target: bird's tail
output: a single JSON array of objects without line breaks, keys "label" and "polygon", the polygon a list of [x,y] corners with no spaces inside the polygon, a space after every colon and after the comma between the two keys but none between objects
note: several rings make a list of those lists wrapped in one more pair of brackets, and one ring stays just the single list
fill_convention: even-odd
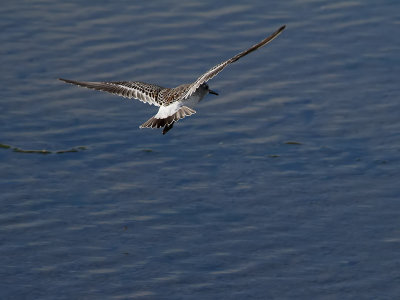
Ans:
[{"label": "bird's tail", "polygon": [[196,113],[196,111],[186,106],[182,106],[179,110],[170,116],[169,116],[165,118],[157,118],[154,116],[141,125],[140,128],[159,128],[164,127],[163,135],[164,134],[168,131],[168,130],[172,128],[174,122],[175,122],[187,116],[189,116],[195,113]]}]

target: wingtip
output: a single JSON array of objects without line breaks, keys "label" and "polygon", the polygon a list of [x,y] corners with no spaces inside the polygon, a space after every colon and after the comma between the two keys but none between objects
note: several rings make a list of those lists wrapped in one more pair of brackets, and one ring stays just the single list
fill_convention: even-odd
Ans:
[{"label": "wingtip", "polygon": [[66,83],[72,84],[79,85],[80,82],[79,82],[72,80],[62,78],[58,78],[58,80],[59,80]]}]

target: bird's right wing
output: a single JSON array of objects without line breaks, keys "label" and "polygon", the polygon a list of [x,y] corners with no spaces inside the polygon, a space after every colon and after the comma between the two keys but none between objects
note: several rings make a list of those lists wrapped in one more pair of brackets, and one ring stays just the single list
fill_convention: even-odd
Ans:
[{"label": "bird's right wing", "polygon": [[250,53],[267,44],[277,37],[285,28],[285,24],[272,34],[260,42],[254,45],[248,49],[221,63],[215,66],[205,73],[199,77],[196,81],[192,83],[183,96],[182,99],[186,99],[192,95],[199,87],[202,83],[206,82],[211,79],[224,69],[228,65],[238,60],[242,57]]},{"label": "bird's right wing", "polygon": [[82,82],[78,81],[59,78],[59,80],[86,88],[98,90],[107,92],[128,98],[134,98],[146,103],[158,106],[157,99],[159,92],[165,88],[152,84],[145,83],[139,82],[128,81],[112,82]]}]

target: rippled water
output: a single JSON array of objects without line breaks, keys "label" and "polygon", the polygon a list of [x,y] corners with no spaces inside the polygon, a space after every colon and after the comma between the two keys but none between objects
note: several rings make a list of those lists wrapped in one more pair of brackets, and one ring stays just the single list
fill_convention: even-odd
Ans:
[{"label": "rippled water", "polygon": [[[11,1],[0,8],[0,82],[0,145],[1,187],[0,202],[0,298],[5,299],[245,299],[393,299],[400,294],[400,84],[400,4],[396,1],[256,1],[234,4],[230,1],[167,1],[72,2],[44,1]],[[159,130],[141,130],[137,127],[155,113],[156,108],[107,94],[63,84],[58,77],[80,80],[140,80],[171,87],[191,81],[212,66],[261,40],[283,24],[288,24],[284,33],[270,44],[229,67],[209,83],[221,96],[207,96],[197,108],[197,114],[180,122],[164,137]],[[50,154],[28,153],[24,150],[49,150]]]}]

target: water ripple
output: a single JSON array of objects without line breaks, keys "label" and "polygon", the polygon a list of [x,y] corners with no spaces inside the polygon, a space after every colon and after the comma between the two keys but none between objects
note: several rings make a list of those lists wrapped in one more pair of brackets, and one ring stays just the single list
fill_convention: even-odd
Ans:
[{"label": "water ripple", "polygon": [[[18,1],[0,8],[1,46],[0,143],[22,149],[71,149],[79,145],[87,150],[59,155],[32,155],[1,149],[0,216],[1,298],[75,299],[178,298],[296,298],[311,299],[327,297],[395,298],[400,292],[395,282],[399,277],[398,233],[399,121],[399,35],[397,2],[292,0],[233,4],[226,0],[217,3],[193,1],[97,3],[46,1]],[[108,94],[73,87],[58,81],[59,77],[86,80],[142,80],[169,87],[191,81],[214,65],[255,43],[283,24],[288,24],[284,33],[270,44],[230,66],[209,83],[221,96],[206,97],[196,109],[198,114],[180,121],[165,137],[156,130],[141,130],[137,127],[156,112],[156,108]]]}]

